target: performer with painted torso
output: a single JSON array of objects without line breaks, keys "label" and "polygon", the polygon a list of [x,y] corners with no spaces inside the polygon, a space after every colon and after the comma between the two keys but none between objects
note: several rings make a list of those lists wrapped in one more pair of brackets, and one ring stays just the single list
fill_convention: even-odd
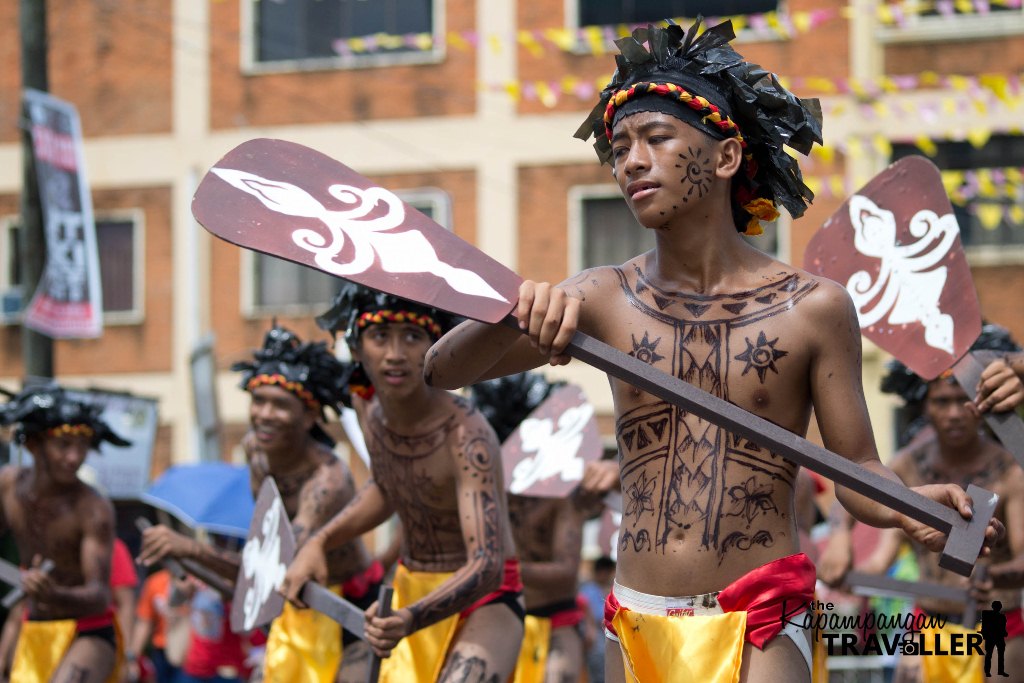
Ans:
[{"label": "performer with painted torso", "polygon": [[[528,281],[521,286],[517,316],[527,337],[507,328],[468,321],[448,334],[429,352],[426,376],[436,385],[451,388],[539,366],[569,362],[562,350],[577,329],[798,434],[805,435],[813,407],[826,448],[894,481],[896,477],[878,461],[862,390],[860,329],[849,296],[838,284],[791,267],[755,249],[741,237],[761,232],[760,221],[775,219],[779,205],[798,218],[812,196],[784,144],[806,154],[820,138],[820,111],[815,101],[799,101],[770,74],[745,61],[728,46],[733,30],[725,23],[696,36],[677,27],[643,29],[623,42],[616,74],[578,135],[596,134],[599,158],[612,164],[613,175],[638,222],[654,232],[656,248],[621,265],[592,268],[556,286]],[[810,681],[810,639],[792,608],[813,599],[815,566],[799,550],[792,489],[798,468],[775,453],[612,378],[623,502],[616,581],[607,608],[607,681]],[[941,549],[945,536],[843,488],[839,497],[856,517],[879,527],[900,527],[932,549]],[[959,487],[935,484],[917,490],[970,516],[969,500]],[[990,540],[1003,531],[993,522]]]},{"label": "performer with painted torso", "polygon": [[311,538],[292,561],[281,590],[294,603],[307,580],[325,581],[324,553],[399,515],[405,543],[394,581],[394,615],[380,618],[374,605],[367,611],[366,638],[378,654],[389,657],[381,665],[381,680],[391,682],[430,681],[505,680],[513,671],[523,630],[522,586],[509,527],[498,442],[487,420],[469,402],[453,394],[426,386],[422,374],[425,353],[449,320],[445,314],[350,284],[344,286],[333,308],[317,321],[327,329],[342,331],[365,376],[361,382],[353,376],[353,392],[365,398],[353,398],[371,460],[372,478],[349,505]]},{"label": "performer with painted torso", "polygon": [[[28,387],[0,407],[0,424],[16,425],[15,438],[33,455],[32,467],[6,466],[0,473],[0,523],[13,533],[22,561],[29,566],[22,573],[22,587],[27,598],[24,609],[13,613],[11,618],[23,618],[8,680],[21,682],[94,683],[117,681],[123,652],[121,636],[117,631],[109,583],[114,535],[115,514],[111,503],[77,476],[88,452],[106,441],[117,446],[129,445],[100,418],[101,408],[74,399],[56,384]],[[40,568],[44,558],[54,562],[49,574]]]},{"label": "performer with painted torso", "polygon": [[[355,489],[350,470],[333,452],[334,443],[320,425],[326,407],[336,411],[349,399],[345,367],[322,342],[303,342],[289,330],[276,326],[267,332],[262,349],[256,352],[252,361],[236,363],[232,368],[242,373],[241,387],[250,393],[250,428],[242,443],[249,469],[254,498],[266,477],[272,477],[279,491],[299,548],[354,497]],[[263,680],[275,683],[319,683],[363,681],[370,658],[368,646],[320,613],[288,607],[273,623],[268,637]],[[360,539],[354,538],[332,551],[327,558],[326,584],[352,603],[367,607],[376,596],[384,569],[374,562]],[[161,525],[145,531],[140,559],[147,565],[166,557],[191,558],[233,581],[238,575],[241,559],[238,554],[203,544]]]}]

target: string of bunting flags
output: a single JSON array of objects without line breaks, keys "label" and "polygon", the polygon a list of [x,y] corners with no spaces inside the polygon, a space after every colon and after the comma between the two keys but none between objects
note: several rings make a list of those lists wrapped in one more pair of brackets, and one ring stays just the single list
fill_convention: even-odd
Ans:
[{"label": "string of bunting flags", "polygon": [[[603,55],[615,49],[613,40],[628,35],[641,24],[590,25],[576,28],[556,27],[530,30],[524,29],[506,34],[481,34],[476,31],[448,31],[444,36],[445,46],[460,51],[474,50],[483,45],[497,53],[511,45],[519,45],[535,57],[541,57],[549,50],[582,54]],[[884,25],[905,28],[923,15],[952,20],[969,15],[984,16],[1007,10],[1022,10],[1024,0],[903,0],[895,3],[879,3],[876,8],[878,22]],[[858,9],[848,6],[841,8],[756,13],[708,18],[706,25],[713,25],[721,20],[730,19],[739,34],[747,30],[755,35],[787,39],[803,34],[834,20],[851,18]],[[379,33],[363,36],[339,38],[332,42],[333,50],[342,57],[398,50],[432,50],[437,38],[430,31],[400,34]],[[680,17],[674,20],[678,23],[687,24],[693,19]]]}]

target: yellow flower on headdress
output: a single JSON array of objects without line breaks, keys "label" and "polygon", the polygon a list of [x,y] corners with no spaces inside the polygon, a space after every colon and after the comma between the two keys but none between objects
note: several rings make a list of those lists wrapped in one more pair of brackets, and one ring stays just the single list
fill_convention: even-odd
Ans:
[{"label": "yellow flower on headdress", "polygon": [[746,227],[744,234],[750,236],[755,236],[763,234],[763,228],[760,221],[765,221],[770,222],[775,220],[779,217],[779,213],[771,200],[764,198],[758,198],[749,202],[743,206],[744,210],[751,214],[751,218]]}]

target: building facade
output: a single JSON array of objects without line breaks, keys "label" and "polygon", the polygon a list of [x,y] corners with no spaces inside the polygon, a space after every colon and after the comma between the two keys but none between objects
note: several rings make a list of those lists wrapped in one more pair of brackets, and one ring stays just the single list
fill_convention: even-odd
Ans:
[{"label": "building facade", "polygon": [[[1021,135],[1024,14],[1020,1],[720,0],[607,1],[573,0],[65,0],[50,4],[48,23],[50,91],[79,108],[101,249],[107,327],[101,339],[55,342],[55,372],[65,381],[158,397],[162,424],[153,469],[198,458],[202,439],[192,397],[192,354],[212,334],[224,458],[229,458],[246,425],[248,401],[228,366],[252,351],[273,319],[307,336],[324,336],[312,322],[338,286],[330,278],[239,249],[209,236],[191,217],[190,200],[204,173],[233,146],[255,137],[281,138],[312,146],[379,182],[526,278],[558,281],[586,266],[622,262],[647,244],[589,145],[572,137],[612,72],[611,41],[634,25],[667,17],[731,15],[738,29],[737,49],[747,58],[785,76],[797,94],[822,98],[825,145],[802,164],[809,184],[819,196],[803,219],[779,221],[757,244],[798,265],[813,233],[853,191],[900,154],[924,153],[941,167],[959,216],[983,314],[1024,340],[1024,313],[1013,294],[1024,286],[1024,139]],[[0,291],[17,291],[17,215],[21,180],[19,71],[13,67],[0,74]],[[894,401],[875,392],[887,356],[865,342],[865,383],[880,451],[889,455],[895,444]],[[602,375],[576,362],[557,373],[581,384],[601,415],[603,436],[613,445],[610,395]],[[16,385],[23,371],[17,312],[7,312],[0,330],[0,377],[6,387]],[[17,2],[0,5],[0,54],[10,66],[18,63]]]}]

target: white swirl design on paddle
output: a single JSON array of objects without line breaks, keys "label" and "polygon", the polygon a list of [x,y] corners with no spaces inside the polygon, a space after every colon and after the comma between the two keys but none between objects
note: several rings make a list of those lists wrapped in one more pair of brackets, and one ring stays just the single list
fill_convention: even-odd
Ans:
[{"label": "white swirl design on paddle", "polygon": [[263,517],[260,536],[254,536],[246,542],[242,555],[242,568],[246,579],[253,583],[245,592],[243,606],[245,630],[251,630],[255,625],[260,612],[276,588],[282,581],[286,572],[286,566],[281,560],[281,544],[279,527],[283,512],[281,499],[277,496]]},{"label": "white swirl design on paddle", "polygon": [[[374,187],[365,190],[342,184],[331,185],[327,190],[330,195],[350,207],[343,210],[329,210],[306,191],[290,183],[271,180],[243,171],[214,167],[211,171],[231,185],[255,197],[268,208],[284,215],[319,219],[327,229],[327,234],[311,229],[293,230],[292,239],[296,245],[313,254],[316,266],[328,273],[346,278],[366,272],[373,266],[376,257],[385,273],[430,273],[442,279],[454,290],[464,294],[509,302],[474,271],[452,266],[440,260],[433,246],[419,229],[389,232],[401,226],[405,219],[405,206],[398,197],[384,188]],[[355,253],[348,263],[339,263],[337,259],[346,243],[346,237],[351,243]],[[373,218],[366,218],[381,203],[388,209],[384,215]]]},{"label": "white swirl design on paddle", "polygon": [[568,409],[558,417],[557,431],[554,430],[554,421],[549,418],[528,418],[519,425],[519,433],[524,453],[536,452],[534,456],[526,457],[514,466],[508,491],[513,494],[521,495],[536,483],[557,475],[565,482],[582,481],[585,462],[578,454],[584,439],[584,429],[593,417],[594,407],[588,403]]},{"label": "white swirl design on paddle", "polygon": [[947,255],[960,231],[955,217],[952,213],[941,216],[930,210],[921,210],[912,217],[908,228],[917,241],[907,245],[897,244],[897,228],[894,214],[878,206],[869,198],[856,194],[849,201],[849,211],[854,230],[854,246],[861,254],[881,260],[876,279],[866,270],[853,273],[846,286],[856,306],[861,327],[867,327],[885,319],[891,326],[919,322],[925,327],[925,340],[928,345],[952,354],[954,350],[954,320],[950,315],[940,312],[939,303],[947,278],[947,266],[937,266]]}]

